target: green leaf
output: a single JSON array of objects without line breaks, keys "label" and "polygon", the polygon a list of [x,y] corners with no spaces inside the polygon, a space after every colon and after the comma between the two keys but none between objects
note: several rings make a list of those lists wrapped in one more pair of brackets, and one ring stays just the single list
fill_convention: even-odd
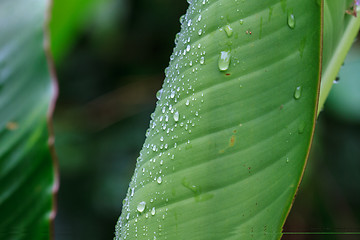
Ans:
[{"label": "green leaf", "polygon": [[[264,1],[220,1],[193,1],[187,13],[182,19],[182,29],[177,39],[178,43],[172,56],[160,99],[157,105],[144,146],[141,152],[117,228],[117,239],[175,239],[278,239],[281,235],[281,228],[287,215],[302,174],[312,135],[316,110],[320,61],[321,7],[314,1]],[[142,202],[146,202],[145,209],[141,211]]]},{"label": "green leaf", "polygon": [[[146,140],[138,158],[136,169],[123,204],[123,210],[116,227],[116,239],[279,239],[282,234],[282,227],[287,216],[303,173],[313,133],[317,109],[322,51],[322,1],[270,0],[265,1],[235,0],[198,0],[191,3],[187,12],[181,19],[182,28],[176,39],[176,43],[163,87],[157,94],[159,100],[151,121]],[[338,15],[344,16],[347,6],[334,4]],[[326,49],[324,58],[329,60],[334,56]],[[334,33],[330,36],[340,38],[343,32]],[[333,39],[335,49],[339,41]],[[329,27],[324,33],[329,33]],[[330,2],[326,5],[333,7]]]},{"label": "green leaf", "polygon": [[44,50],[44,23],[46,11],[46,1],[32,0],[1,0],[0,6],[0,113],[0,219],[0,239],[50,239],[51,222],[54,217],[54,194],[57,188],[54,167],[49,144],[48,118],[50,113],[50,103],[56,94],[56,88],[51,79]]}]

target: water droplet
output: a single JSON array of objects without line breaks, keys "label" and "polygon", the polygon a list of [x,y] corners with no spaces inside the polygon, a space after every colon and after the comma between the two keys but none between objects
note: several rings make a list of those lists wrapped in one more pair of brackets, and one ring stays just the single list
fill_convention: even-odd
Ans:
[{"label": "water droplet", "polygon": [[161,94],[162,96],[163,89],[161,89],[156,93],[156,97],[159,101],[161,98]]},{"label": "water droplet", "polygon": [[304,132],[305,126],[305,122],[301,122],[298,127],[298,133],[301,134]]},{"label": "water droplet", "polygon": [[187,24],[189,27],[192,25],[192,20],[190,19]]},{"label": "water droplet", "polygon": [[141,201],[137,206],[137,210],[141,213],[145,210],[146,204],[146,202],[145,201]]},{"label": "water droplet", "polygon": [[200,63],[202,66],[205,62],[205,58],[202,56],[200,59]]},{"label": "water droplet", "polygon": [[184,24],[183,23],[185,20],[185,15],[183,15],[179,18],[180,24]]},{"label": "water droplet", "polygon": [[288,13],[288,22],[287,20],[288,26],[292,29],[296,28],[295,27],[295,17],[293,13],[293,10],[289,10]]},{"label": "water droplet", "polygon": [[[177,33],[175,37],[174,43],[177,45],[178,42],[180,37],[180,33]],[[173,57],[173,54],[170,58],[172,61],[174,56]]]},{"label": "water droplet", "polygon": [[299,87],[296,87],[294,94],[294,98],[297,100],[301,98],[302,91],[302,87],[301,86],[297,86]]},{"label": "water droplet", "polygon": [[176,111],[173,116],[173,117],[176,123],[177,122],[179,121],[179,113],[180,112]]},{"label": "water droplet", "polygon": [[156,214],[156,210],[154,206],[151,211],[151,215],[154,216]]},{"label": "water droplet", "polygon": [[240,21],[240,25],[243,25],[244,21],[243,19],[240,19],[239,23]]},{"label": "water droplet", "polygon": [[191,101],[187,100],[186,101],[185,105],[188,106],[189,106],[190,102]]},{"label": "water droplet", "polygon": [[160,175],[157,179],[157,183],[160,184],[162,183],[162,179]]},{"label": "water droplet", "polygon": [[286,160],[286,163],[289,163],[289,158],[287,156]]},{"label": "water droplet", "polygon": [[201,193],[201,189],[200,186],[195,185],[187,180],[186,178],[183,178],[182,183],[183,186],[192,191],[195,195],[199,195]]},{"label": "water droplet", "polygon": [[218,63],[218,66],[220,71],[224,71],[228,70],[230,62],[230,51],[221,51]]},{"label": "water droplet", "polygon": [[228,37],[231,37],[233,34],[233,30],[230,25],[226,25],[224,28],[225,31]]},{"label": "water droplet", "polygon": [[334,84],[338,84],[340,79],[341,78],[337,76],[333,82]]}]

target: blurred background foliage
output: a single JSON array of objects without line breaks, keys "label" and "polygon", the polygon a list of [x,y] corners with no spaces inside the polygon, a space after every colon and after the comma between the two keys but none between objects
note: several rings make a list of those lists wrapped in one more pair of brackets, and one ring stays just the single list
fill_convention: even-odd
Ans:
[{"label": "blurred background foliage", "polygon": [[[54,0],[52,11],[51,30],[51,46],[55,61],[60,91],[54,118],[54,125],[56,137],[56,147],[60,167],[61,185],[58,197],[58,213],[55,225],[56,240],[87,239],[112,239],[115,225],[121,211],[122,203],[135,166],[136,159],[145,139],[145,135],[156,100],[155,93],[161,87],[164,76],[163,70],[167,67],[174,43],[175,34],[180,30],[179,17],[186,12],[187,2],[182,0]],[[304,234],[304,232],[360,232],[360,49],[359,39],[351,49],[317,124],[315,137],[308,165],[294,205],[285,226],[283,239],[292,240],[299,239],[359,239],[360,235],[348,234]]]}]

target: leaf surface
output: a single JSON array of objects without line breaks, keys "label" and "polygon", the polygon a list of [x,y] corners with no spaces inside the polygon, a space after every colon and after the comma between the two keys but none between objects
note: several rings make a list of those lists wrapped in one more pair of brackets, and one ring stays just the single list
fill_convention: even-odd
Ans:
[{"label": "leaf surface", "polygon": [[0,6],[0,134],[0,239],[50,239],[50,222],[54,217],[54,193],[56,189],[55,171],[48,143],[48,127],[47,122],[50,103],[56,92],[55,85],[51,80],[44,49],[44,24],[46,9],[46,1],[38,0],[1,0]]},{"label": "leaf surface", "polygon": [[236,0],[192,1],[186,14],[180,19],[182,27],[176,38],[176,44],[162,89],[156,94],[159,100],[151,121],[146,140],[140,155],[116,229],[116,239],[279,239],[282,234],[282,227],[290,208],[304,169],[312,137],[316,117],[320,75],[322,20],[321,1],[270,0],[264,1]]}]

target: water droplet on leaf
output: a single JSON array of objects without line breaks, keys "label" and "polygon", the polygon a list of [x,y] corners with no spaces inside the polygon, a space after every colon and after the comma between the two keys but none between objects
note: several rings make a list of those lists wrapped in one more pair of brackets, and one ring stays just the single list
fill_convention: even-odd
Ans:
[{"label": "water droplet on leaf", "polygon": [[226,25],[224,28],[225,31],[228,37],[231,37],[233,34],[233,30],[230,25]]},{"label": "water droplet on leaf", "polygon": [[173,117],[176,123],[177,122],[179,121],[179,113],[180,112],[176,111],[173,116]]},{"label": "water droplet on leaf", "polygon": [[224,71],[228,70],[230,62],[230,57],[231,55],[230,51],[221,51],[218,63],[218,66],[220,71]]},{"label": "water droplet on leaf", "polygon": [[161,89],[156,93],[156,97],[159,101],[161,98],[161,94],[162,96],[163,89]]},{"label": "water droplet on leaf", "polygon": [[146,202],[145,201],[141,201],[137,206],[137,210],[141,213],[145,210],[146,204]]},{"label": "water droplet on leaf", "polygon": [[154,206],[151,211],[151,215],[154,216],[156,214],[156,210]]},{"label": "water droplet on leaf", "polygon": [[301,86],[297,86],[299,87],[296,87],[294,94],[294,98],[297,100],[301,98],[302,91],[302,87]]},{"label": "water droplet on leaf", "polygon": [[299,125],[298,129],[298,133],[301,134],[304,132],[305,127],[305,123],[303,122],[302,121]]},{"label": "water droplet on leaf", "polygon": [[296,28],[295,27],[295,17],[293,13],[293,10],[289,10],[288,13],[288,22],[287,20],[288,26],[292,29]]}]

